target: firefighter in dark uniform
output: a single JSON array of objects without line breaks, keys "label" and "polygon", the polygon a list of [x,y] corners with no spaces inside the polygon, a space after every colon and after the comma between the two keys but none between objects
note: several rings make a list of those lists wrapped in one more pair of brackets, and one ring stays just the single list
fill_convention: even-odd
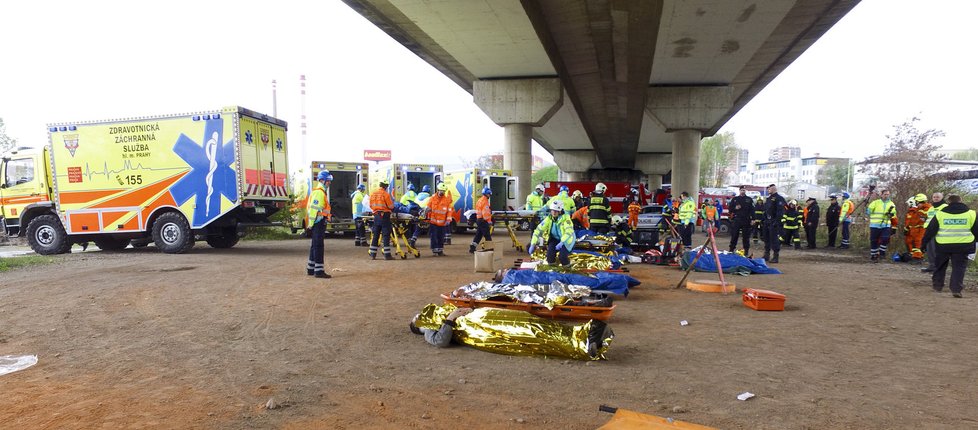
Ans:
[{"label": "firefighter in dark uniform", "polygon": [[803,219],[803,215],[798,209],[796,200],[789,201],[784,213],[782,220],[783,232],[782,243],[790,246],[793,244],[795,249],[800,249],[800,229]]},{"label": "firefighter in dark uniform", "polygon": [[733,198],[730,202],[728,208],[732,223],[732,235],[729,247],[730,252],[735,252],[738,239],[742,236],[742,242],[745,256],[749,256],[750,242],[750,237],[752,229],[752,220],[754,217],[754,208],[753,199],[746,195],[746,188],[742,185],[739,190],[739,195]]},{"label": "firefighter in dark uniform", "polygon": [[755,244],[764,237],[763,231],[763,227],[765,200],[759,195],[754,202],[754,214],[752,222],[752,242]]},{"label": "firefighter in dark uniform", "polygon": [[[775,184],[770,184],[767,189],[769,194],[766,200],[764,208],[763,232],[765,244],[764,260],[771,263],[778,263],[781,246],[780,238],[783,226],[782,221],[785,211],[786,202],[784,198],[777,193],[777,188]],[[771,258],[771,251],[773,251],[773,258]]]},{"label": "firefighter in dark uniform", "polygon": [[589,212],[588,213],[591,230],[598,234],[608,234],[610,231],[610,200],[604,195],[607,189],[606,185],[599,182],[596,186],[588,201]]}]

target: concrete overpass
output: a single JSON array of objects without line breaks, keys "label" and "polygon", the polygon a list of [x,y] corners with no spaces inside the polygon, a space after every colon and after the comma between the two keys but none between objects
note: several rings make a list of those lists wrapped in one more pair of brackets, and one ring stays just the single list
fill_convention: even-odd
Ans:
[{"label": "concrete overpass", "polygon": [[713,135],[774,78],[859,2],[854,0],[342,0],[352,8],[467,91],[492,120],[505,128],[504,165],[521,178],[520,199],[530,191],[530,158],[531,137],[552,153],[558,166],[574,180],[639,180],[646,175],[652,188],[662,183],[662,175],[671,172],[674,191],[697,192],[700,138]]}]

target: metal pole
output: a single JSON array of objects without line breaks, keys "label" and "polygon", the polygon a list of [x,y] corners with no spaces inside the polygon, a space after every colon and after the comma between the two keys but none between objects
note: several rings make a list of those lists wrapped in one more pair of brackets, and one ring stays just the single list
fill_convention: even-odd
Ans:
[{"label": "metal pole", "polygon": [[272,116],[276,118],[278,117],[277,114],[277,85],[276,80],[272,80]]}]

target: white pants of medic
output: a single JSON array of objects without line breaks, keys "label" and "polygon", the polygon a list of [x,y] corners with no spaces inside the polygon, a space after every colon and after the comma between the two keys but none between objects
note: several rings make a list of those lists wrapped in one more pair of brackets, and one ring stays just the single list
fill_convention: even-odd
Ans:
[{"label": "white pants of medic", "polygon": [[[870,230],[871,257],[885,257],[885,256],[890,239],[890,234],[891,230],[890,227],[880,228],[872,227]],[[843,243],[847,243],[846,239],[843,239]]]},{"label": "white pants of medic", "polygon": [[307,265],[307,274],[312,275],[319,273],[324,273],[324,247],[325,227],[326,223],[324,219],[312,225],[311,231],[311,242],[309,258]]}]

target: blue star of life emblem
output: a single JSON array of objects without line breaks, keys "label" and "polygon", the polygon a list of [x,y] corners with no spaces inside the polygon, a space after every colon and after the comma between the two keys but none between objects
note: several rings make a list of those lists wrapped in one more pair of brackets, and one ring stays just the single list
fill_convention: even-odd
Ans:
[{"label": "blue star of life emblem", "polygon": [[283,142],[281,138],[277,138],[276,141],[276,148],[278,151],[282,151],[283,149]]},{"label": "blue star of life emblem", "polygon": [[474,208],[473,199],[474,186],[470,183],[472,182],[471,173],[466,173],[463,181],[456,183],[456,189],[460,195],[459,199],[455,202],[454,209],[458,211],[464,211],[468,208]]},{"label": "blue star of life emblem", "polygon": [[224,123],[221,119],[205,120],[205,130],[200,144],[184,134],[180,135],[172,149],[191,167],[191,171],[173,185],[170,189],[171,194],[178,205],[182,205],[192,197],[196,197],[192,226],[196,228],[203,226],[217,218],[221,213],[221,199],[222,195],[232,202],[237,202],[238,196],[236,172],[230,167],[235,159],[235,150],[233,139],[222,144]]},{"label": "blue star of life emblem", "polygon": [[245,138],[246,142],[250,145],[253,145],[254,141],[254,138],[252,132],[249,130],[245,132]]}]

